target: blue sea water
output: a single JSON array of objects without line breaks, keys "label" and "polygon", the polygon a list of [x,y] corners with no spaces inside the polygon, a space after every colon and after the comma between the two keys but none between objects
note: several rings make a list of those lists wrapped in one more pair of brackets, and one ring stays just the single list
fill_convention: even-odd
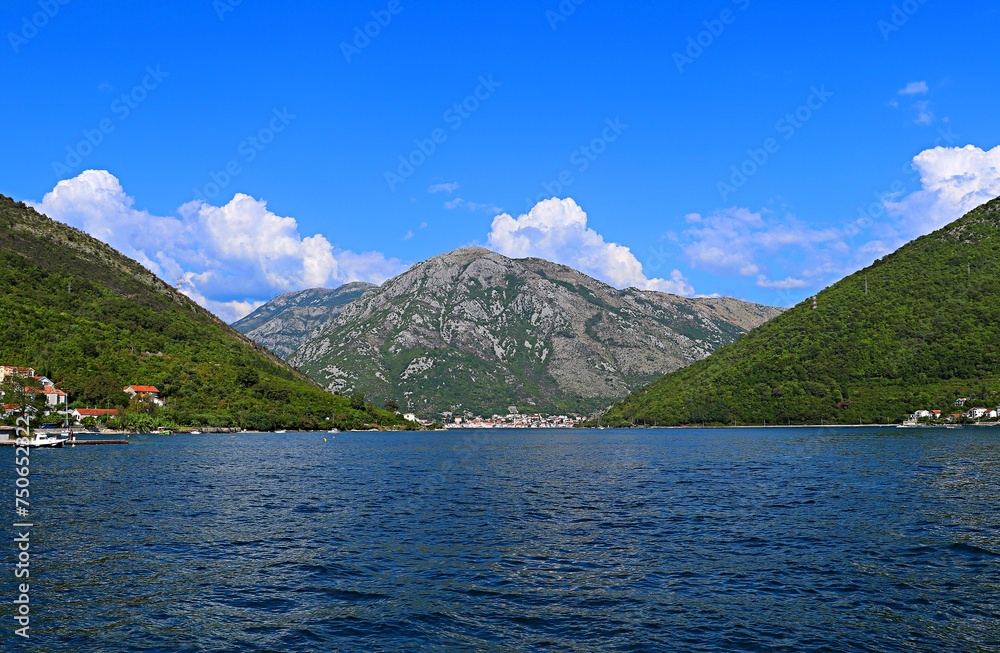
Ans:
[{"label": "blue sea water", "polygon": [[1000,651],[1000,431],[971,429],[492,430],[414,434],[367,433],[259,435],[135,436],[128,446],[90,446],[31,453],[31,638],[14,636],[14,451],[0,450],[2,529],[9,534],[0,573],[0,643],[9,651],[790,651]]}]

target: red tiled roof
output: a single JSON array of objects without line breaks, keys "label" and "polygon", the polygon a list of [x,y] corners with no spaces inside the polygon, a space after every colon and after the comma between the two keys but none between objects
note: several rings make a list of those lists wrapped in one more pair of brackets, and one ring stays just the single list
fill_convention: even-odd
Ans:
[{"label": "red tiled roof", "polygon": [[138,393],[159,393],[159,390],[155,386],[145,385],[130,385],[125,389],[130,389]]},{"label": "red tiled roof", "polygon": [[75,409],[78,414],[82,417],[90,416],[113,415],[118,415],[118,409],[107,409],[85,408],[81,408],[79,409]]}]

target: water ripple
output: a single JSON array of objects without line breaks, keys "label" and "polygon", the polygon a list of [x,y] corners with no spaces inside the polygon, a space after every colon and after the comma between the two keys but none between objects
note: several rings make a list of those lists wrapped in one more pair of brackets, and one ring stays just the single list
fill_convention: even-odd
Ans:
[{"label": "water ripple", "polygon": [[[32,543],[32,639],[17,644],[27,651],[893,651],[996,651],[1000,644],[1000,434],[991,430],[892,432],[881,430],[744,430],[556,431],[411,434],[342,434],[326,442],[317,434],[135,438],[128,447],[89,447],[32,453],[32,506],[38,525]],[[11,451],[0,452],[7,487],[13,482]],[[3,602],[0,620],[11,625],[11,603]],[[15,591],[10,576],[1,582],[6,597]]]}]

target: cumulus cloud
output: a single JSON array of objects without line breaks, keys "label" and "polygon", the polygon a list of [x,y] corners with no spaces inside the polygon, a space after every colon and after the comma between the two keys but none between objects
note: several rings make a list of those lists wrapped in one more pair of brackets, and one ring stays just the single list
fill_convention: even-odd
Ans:
[{"label": "cumulus cloud", "polygon": [[909,83],[904,87],[898,91],[898,95],[910,96],[927,94],[930,91],[926,81],[916,81]]},{"label": "cumulus cloud", "polygon": [[685,216],[686,228],[671,236],[691,266],[718,274],[756,278],[757,287],[785,291],[825,285],[868,265],[913,239],[937,230],[1000,194],[1000,146],[987,151],[969,144],[964,147],[937,147],[923,151],[913,159],[913,167],[919,175],[921,189],[908,193],[899,190],[884,196],[877,205],[880,211],[867,211],[863,217],[837,227],[817,228],[807,225],[794,216],[770,210],[753,211],[737,207],[719,210],[707,216],[695,213]]},{"label": "cumulus cloud", "polygon": [[929,233],[951,222],[984,203],[1000,195],[1000,145],[987,151],[972,145],[961,147],[936,147],[922,152],[913,159],[913,167],[920,174],[921,189],[895,201],[891,198],[885,201],[886,212],[897,220],[887,231],[890,238],[906,240]]},{"label": "cumulus cloud", "polygon": [[445,183],[440,183],[432,185],[428,188],[428,193],[435,193],[444,192],[450,194],[459,188],[459,184],[456,182],[447,182]]},{"label": "cumulus cloud", "polygon": [[646,277],[641,264],[628,247],[604,240],[603,236],[587,225],[587,215],[573,199],[552,198],[538,203],[527,213],[515,218],[505,213],[495,217],[488,238],[488,245],[499,253],[513,257],[538,257],[573,267],[619,288],[631,286],[689,296],[694,295],[694,289],[679,270],[674,270],[668,279]]},{"label": "cumulus cloud", "polygon": [[174,216],[157,216],[135,208],[135,199],[126,194],[119,180],[107,171],[87,170],[74,178],[62,181],[38,203],[30,203],[40,212],[85,231],[138,261],[169,283],[178,285],[185,294],[229,322],[238,319],[278,293],[312,287],[333,286],[356,280],[378,283],[406,269],[402,262],[374,252],[358,253],[336,248],[322,235],[301,236],[295,218],[279,216],[267,208],[266,202],[238,193],[225,206],[214,206],[198,200],[182,205]]}]

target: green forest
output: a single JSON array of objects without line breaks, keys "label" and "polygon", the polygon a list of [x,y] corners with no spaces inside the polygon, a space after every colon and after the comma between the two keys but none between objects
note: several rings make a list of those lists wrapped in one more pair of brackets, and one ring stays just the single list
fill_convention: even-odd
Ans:
[{"label": "green forest", "polygon": [[968,406],[996,407],[1000,402],[1000,202],[999,198],[980,207],[950,225],[918,239],[826,289],[803,302],[702,361],[661,378],[612,406],[600,419],[604,425],[734,425],[839,423],[843,424],[900,422],[917,409],[942,410],[946,415],[964,410],[953,405],[957,397],[969,397]]},{"label": "green forest", "polygon": [[[413,428],[398,415],[360,400],[337,396],[322,389],[269,352],[257,346],[163,282],[142,266],[80,231],[50,220],[23,204],[0,195],[0,364],[31,367],[59,384],[75,406],[121,408],[123,420],[143,426],[234,427],[259,430],[387,427]],[[167,405],[156,407],[131,403],[122,388],[132,384],[156,385]]]}]

